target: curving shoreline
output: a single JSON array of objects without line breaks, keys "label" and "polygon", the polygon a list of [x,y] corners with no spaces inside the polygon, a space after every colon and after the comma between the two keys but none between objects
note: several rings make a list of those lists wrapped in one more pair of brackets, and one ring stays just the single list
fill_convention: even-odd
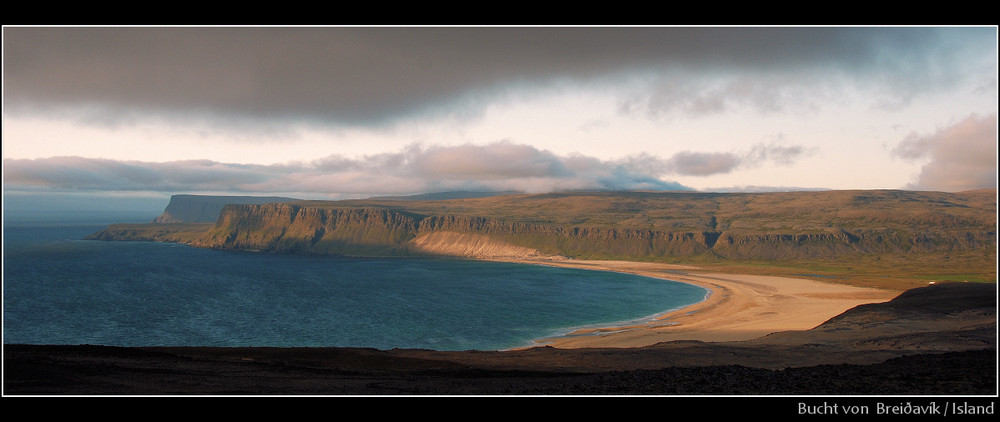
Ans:
[{"label": "curving shoreline", "polygon": [[569,349],[602,347],[621,348],[641,347],[674,340],[688,340],[710,342],[747,341],[777,332],[808,330],[858,305],[888,301],[901,294],[902,290],[883,290],[800,278],[709,272],[695,266],[646,262],[603,260],[577,260],[555,255],[549,255],[530,248],[519,247],[481,235],[444,232],[427,235],[414,242],[416,249],[435,255],[481,260],[562,267],[590,270],[619,272],[695,285],[709,290],[706,300],[675,310],[667,310],[654,318],[626,325],[578,329],[564,335],[533,340],[535,344],[516,348],[523,349],[540,346]]},{"label": "curving shoreline", "polygon": [[858,305],[888,301],[899,295],[900,291],[884,290],[787,277],[716,273],[694,273],[697,267],[668,264],[614,261],[540,260],[538,259],[504,259],[508,262],[619,272],[693,284],[710,290],[705,300],[683,308],[666,312],[651,320],[624,326],[579,329],[566,335],[550,338],[536,339],[536,346],[550,346],[556,348],[624,348],[648,346],[662,342],[680,340],[711,342],[744,341],[762,337],[775,332],[808,330]]},{"label": "curving shoreline", "polygon": [[578,331],[562,337],[538,340],[546,345],[499,351],[452,351],[319,347],[139,347],[23,345],[4,344],[5,394],[41,394],[358,395],[590,395],[873,394],[996,394],[996,284],[946,283],[899,292],[862,288],[797,278],[708,273],[699,268],[635,262],[513,259],[504,261],[629,273],[690,283],[712,289],[705,301],[626,327],[610,327]]}]

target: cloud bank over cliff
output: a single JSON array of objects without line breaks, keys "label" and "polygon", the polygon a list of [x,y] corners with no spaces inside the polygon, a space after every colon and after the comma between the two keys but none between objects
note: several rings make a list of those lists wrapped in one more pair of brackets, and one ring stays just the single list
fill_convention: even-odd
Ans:
[{"label": "cloud bank over cliff", "polygon": [[12,186],[30,190],[95,190],[185,192],[221,192],[268,193],[287,192],[321,194],[398,194],[455,190],[519,191],[533,193],[563,190],[692,190],[680,184],[662,181],[664,176],[685,175],[704,175],[730,172],[742,166],[754,166],[769,161],[787,161],[804,154],[802,150],[760,145],[745,153],[705,154],[682,152],[667,159],[644,155],[612,161],[579,155],[562,156],[527,145],[503,141],[485,145],[470,144],[448,147],[411,144],[401,151],[355,158],[331,156],[311,161],[268,165],[252,165],[201,160],[158,162],[125,161],[77,157],[57,157],[29,160],[4,160],[5,182]]}]

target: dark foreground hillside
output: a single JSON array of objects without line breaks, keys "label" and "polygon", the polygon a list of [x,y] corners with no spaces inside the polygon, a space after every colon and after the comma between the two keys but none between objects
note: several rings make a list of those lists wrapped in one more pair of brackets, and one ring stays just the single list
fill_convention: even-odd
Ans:
[{"label": "dark foreground hillside", "polygon": [[679,341],[638,348],[608,349],[558,349],[543,347],[513,351],[440,352],[427,350],[330,348],[262,348],[50,346],[4,345],[4,395],[546,395],[997,395],[996,290],[995,284],[949,283],[909,291],[891,302],[857,307],[810,331],[783,333],[748,342],[712,343]]},{"label": "dark foreground hillside", "polygon": [[[668,366],[658,369],[567,371],[559,368],[499,369],[460,365],[452,362],[409,358],[372,350],[336,349],[315,350],[255,348],[251,350],[222,348],[121,348],[94,346],[43,346],[5,345],[8,368],[5,394],[60,395],[461,395],[885,395],[990,395],[996,392],[996,350],[985,350],[923,354],[894,358],[875,365],[835,364],[774,370],[737,365],[713,366]],[[553,362],[564,357],[556,350],[546,350]],[[606,358],[613,359],[615,352],[605,352]]]}]

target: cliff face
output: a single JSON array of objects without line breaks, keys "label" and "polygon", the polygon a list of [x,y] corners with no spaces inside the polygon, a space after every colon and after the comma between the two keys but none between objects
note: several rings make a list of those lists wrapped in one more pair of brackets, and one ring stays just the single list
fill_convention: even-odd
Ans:
[{"label": "cliff face", "polygon": [[447,215],[426,217],[377,208],[321,209],[298,205],[277,203],[261,205],[226,205],[214,226],[192,244],[196,246],[224,249],[325,254],[362,254],[395,255],[428,254],[478,257],[555,256],[559,255],[590,256],[618,255],[623,256],[687,256],[707,251],[718,236],[712,233],[665,233],[646,230],[604,228],[571,228],[504,221],[483,217],[471,217]]},{"label": "cliff face", "polygon": [[296,201],[292,198],[274,197],[234,196],[179,195],[173,195],[163,213],[152,221],[155,223],[161,224],[184,223],[214,223],[218,218],[223,207],[228,204],[257,204]]},{"label": "cliff face", "polygon": [[[820,259],[881,254],[949,253],[974,251],[996,257],[996,190],[956,194],[891,191],[804,192],[771,194],[614,193],[515,195],[494,198],[430,201],[307,201],[224,205],[214,225],[186,233],[184,240],[196,246],[222,249],[321,254],[372,255],[406,255],[425,254],[482,257],[513,256],[565,256],[579,258],[654,259],[707,256],[729,259]],[[118,239],[129,236],[128,228],[117,227],[117,231],[107,230],[104,236]],[[167,233],[154,232],[157,239],[171,239]],[[150,237],[150,230],[136,233]]]},{"label": "cliff face", "polygon": [[326,254],[398,254],[404,252],[402,245],[415,236],[418,221],[412,217],[382,209],[319,209],[284,203],[258,204],[231,204],[224,207],[216,224],[192,244],[197,246],[226,249]]},{"label": "cliff face", "polygon": [[990,248],[996,241],[996,231],[905,231],[884,229],[886,230],[858,230],[854,231],[832,230],[826,233],[793,234],[783,233],[753,233],[723,232],[712,251],[717,255],[725,258],[768,259],[784,259],[829,258],[839,256],[882,254],[957,252]]},{"label": "cliff face", "polygon": [[547,254],[585,257],[608,256],[627,256],[632,257],[689,256],[710,250],[718,234],[709,232],[667,232],[644,229],[606,227],[567,227],[537,224],[503,222],[486,218],[478,218],[447,216],[429,218],[420,225],[421,231],[447,231],[465,233],[477,233],[513,244],[534,248]]}]

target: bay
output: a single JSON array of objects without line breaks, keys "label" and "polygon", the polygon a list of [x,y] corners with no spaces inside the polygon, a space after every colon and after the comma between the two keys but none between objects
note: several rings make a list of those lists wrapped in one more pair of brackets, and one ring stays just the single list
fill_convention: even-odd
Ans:
[{"label": "bay", "polygon": [[498,350],[531,345],[534,339],[564,334],[577,328],[612,325],[645,318],[703,300],[707,290],[692,285],[620,273],[521,264],[433,258],[363,258],[275,254],[210,250],[169,243],[90,241],[82,238],[107,224],[51,221],[4,225],[3,291],[4,295],[3,343],[52,344],[95,344],[119,346],[224,346],[420,348],[439,350]]}]

